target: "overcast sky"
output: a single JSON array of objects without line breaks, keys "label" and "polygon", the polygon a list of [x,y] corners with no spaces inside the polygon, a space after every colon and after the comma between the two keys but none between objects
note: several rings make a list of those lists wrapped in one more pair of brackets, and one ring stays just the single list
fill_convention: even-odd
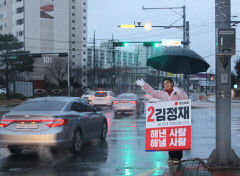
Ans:
[{"label": "overcast sky", "polygon": [[[124,41],[155,41],[165,39],[183,39],[183,34],[182,29],[170,29],[154,28],[150,31],[146,31],[144,28],[126,29],[122,29],[118,27],[121,24],[133,24],[134,22],[142,22],[143,25],[148,22],[154,25],[170,25],[180,18],[180,15],[176,14],[178,13],[182,14],[182,9],[176,10],[177,13],[174,12],[169,10],[141,10],[143,5],[145,8],[181,7],[185,4],[186,8],[186,19],[190,24],[190,48],[192,49],[205,58],[205,60],[212,66],[207,70],[215,73],[215,0],[88,0],[88,34],[89,42],[92,41],[94,30],[96,34],[96,38],[101,39],[111,39],[113,34],[115,39],[118,39]],[[231,19],[235,21],[240,19],[240,0],[231,0],[231,15],[239,17]],[[237,29],[237,39],[236,41],[237,51],[240,51],[240,33],[240,23]],[[232,68],[237,57],[237,55],[232,58]],[[182,19],[173,25],[182,25]],[[240,52],[236,54],[240,54]]]}]

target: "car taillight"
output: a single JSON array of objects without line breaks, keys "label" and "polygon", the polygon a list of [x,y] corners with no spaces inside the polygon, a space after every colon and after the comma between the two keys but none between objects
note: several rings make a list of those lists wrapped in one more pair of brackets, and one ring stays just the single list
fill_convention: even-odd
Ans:
[{"label": "car taillight", "polygon": [[136,104],[136,101],[128,101],[132,104]]},{"label": "car taillight", "polygon": [[11,123],[43,123],[47,125],[48,127],[53,128],[51,127],[56,127],[64,125],[68,123],[68,120],[66,119],[61,119],[45,120],[7,120],[4,119],[0,120],[0,127],[6,127]]},{"label": "car taillight", "polygon": [[118,101],[114,101],[113,104],[118,104],[120,102]]},{"label": "car taillight", "polygon": [[92,100],[96,99],[96,97],[94,96],[92,96],[91,99]]},{"label": "car taillight", "polygon": [[56,127],[64,125],[68,123],[68,120],[66,119],[56,119],[52,120],[43,120],[43,122],[47,122],[45,124],[51,128],[54,127]]},{"label": "car taillight", "polygon": [[111,97],[107,96],[106,95],[105,99],[110,100]]},{"label": "car taillight", "polygon": [[15,120],[6,120],[2,119],[1,121],[0,119],[0,127],[6,127],[7,126]]}]

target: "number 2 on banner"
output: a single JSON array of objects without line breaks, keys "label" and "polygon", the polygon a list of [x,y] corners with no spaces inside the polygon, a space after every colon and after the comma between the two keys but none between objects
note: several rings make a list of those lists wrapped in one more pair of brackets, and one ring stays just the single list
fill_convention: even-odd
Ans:
[{"label": "number 2 on banner", "polygon": [[150,111],[150,113],[148,117],[147,118],[147,122],[154,122],[154,119],[151,119],[152,115],[153,116],[155,109],[153,106],[151,106],[146,110]]}]

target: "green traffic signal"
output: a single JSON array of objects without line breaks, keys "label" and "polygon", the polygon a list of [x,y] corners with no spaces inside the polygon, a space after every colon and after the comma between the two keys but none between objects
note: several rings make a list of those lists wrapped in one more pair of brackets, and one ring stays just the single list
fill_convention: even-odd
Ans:
[{"label": "green traffic signal", "polygon": [[234,84],[234,88],[237,89],[238,87],[238,85],[236,84]]},{"label": "green traffic signal", "polygon": [[124,47],[128,47],[130,45],[126,42],[124,42],[123,45]]},{"label": "green traffic signal", "polygon": [[158,43],[154,43],[154,47],[159,47],[161,45]]}]

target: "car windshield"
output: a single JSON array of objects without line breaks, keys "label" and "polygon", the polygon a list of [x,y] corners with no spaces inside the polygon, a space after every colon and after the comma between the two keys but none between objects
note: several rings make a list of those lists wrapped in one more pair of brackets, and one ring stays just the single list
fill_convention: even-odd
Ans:
[{"label": "car windshield", "polygon": [[130,100],[137,99],[136,95],[129,94],[125,94],[124,95],[120,95],[116,98],[118,99],[123,100]]},{"label": "car windshield", "polygon": [[30,102],[26,102],[20,105],[15,107],[13,110],[14,111],[59,111],[63,108],[66,103],[67,102],[59,101],[32,101]]},{"label": "car windshield", "polygon": [[97,97],[106,97],[107,96],[107,92],[96,92],[94,96]]}]

